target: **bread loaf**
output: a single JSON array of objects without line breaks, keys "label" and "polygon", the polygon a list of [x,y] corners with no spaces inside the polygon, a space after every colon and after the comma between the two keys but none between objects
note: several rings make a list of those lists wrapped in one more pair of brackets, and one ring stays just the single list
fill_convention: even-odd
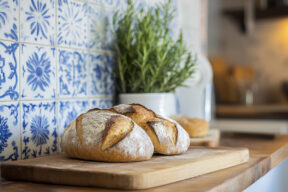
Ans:
[{"label": "bread loaf", "polygon": [[152,157],[154,150],[153,144],[145,132],[133,121],[125,116],[99,110],[92,110],[79,116],[68,125],[62,136],[62,146],[65,153],[71,157],[92,160],[116,162],[138,161],[147,160]]},{"label": "bread loaf", "polygon": [[192,118],[182,115],[178,115],[176,116],[172,116],[171,118],[178,122],[188,133],[190,137],[205,137],[207,134],[209,128],[209,124],[206,120],[197,118]]},{"label": "bread loaf", "polygon": [[130,118],[146,131],[153,143],[155,152],[157,153],[169,155],[185,153],[187,151],[190,144],[189,136],[186,132],[178,123],[173,120],[162,117],[155,113],[151,110],[139,104],[132,104],[128,105],[122,104],[113,107],[113,108],[106,110],[115,113],[122,114]]}]

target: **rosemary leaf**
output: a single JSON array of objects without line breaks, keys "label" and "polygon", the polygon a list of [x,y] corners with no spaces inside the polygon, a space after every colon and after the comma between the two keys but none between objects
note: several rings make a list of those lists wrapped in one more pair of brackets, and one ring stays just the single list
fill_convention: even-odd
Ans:
[{"label": "rosemary leaf", "polygon": [[121,93],[145,93],[168,92],[173,92],[178,86],[184,86],[184,82],[194,74],[194,65],[196,61],[196,56],[191,54],[186,48],[183,42],[182,32],[176,41],[169,35],[171,31],[170,24],[174,17],[174,11],[171,6],[171,2],[164,4],[160,4],[147,10],[143,8],[137,12],[132,1],[128,0],[128,7],[124,12],[119,10],[113,15],[113,20],[116,60],[117,64],[115,68],[115,73],[117,88]]}]

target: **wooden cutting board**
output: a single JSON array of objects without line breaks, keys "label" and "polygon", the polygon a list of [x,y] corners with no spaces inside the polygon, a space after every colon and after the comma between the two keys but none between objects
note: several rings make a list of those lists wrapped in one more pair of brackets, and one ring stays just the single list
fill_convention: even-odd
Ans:
[{"label": "wooden cutting board", "polygon": [[12,162],[6,162],[1,164],[1,173],[3,178],[10,180],[19,180],[60,184],[87,186],[97,186],[109,188],[126,189],[142,189],[154,187],[167,184],[212,172],[247,162],[249,159],[249,153],[248,149],[226,148],[191,147],[185,154],[174,156],[170,156],[156,155],[150,160],[142,162],[122,163],[111,163],[87,161],[75,159],[71,159],[62,154],[58,155],[53,155],[39,158]]},{"label": "wooden cutting board", "polygon": [[216,129],[210,129],[208,132],[206,137],[200,138],[190,138],[190,145],[193,146],[202,146],[215,147],[219,145],[220,137],[220,131]]}]

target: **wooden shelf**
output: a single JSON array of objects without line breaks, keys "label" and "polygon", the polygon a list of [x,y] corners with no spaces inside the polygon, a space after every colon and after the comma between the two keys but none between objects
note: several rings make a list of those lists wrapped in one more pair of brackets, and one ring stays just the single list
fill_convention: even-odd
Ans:
[{"label": "wooden shelf", "polygon": [[283,104],[285,105],[257,105],[253,106],[235,105],[217,105],[216,108],[216,116],[220,118],[250,118],[271,119],[287,119],[288,117],[288,104]]},{"label": "wooden shelf", "polygon": [[[261,20],[274,19],[286,17],[288,17],[288,6],[283,6],[279,7],[270,7],[266,9],[253,9],[252,7],[252,15],[253,19],[251,18],[254,21],[249,21],[254,23]],[[247,15],[247,9],[246,11],[244,7],[243,9],[239,9],[223,10],[223,14],[231,18],[235,23],[239,25],[240,29],[244,32],[245,32],[249,29],[246,28],[248,27],[245,19],[245,15]]]},{"label": "wooden shelf", "polygon": [[[284,6],[280,7],[275,7],[262,10],[263,9],[255,9],[255,13],[254,17],[256,20],[271,19],[286,17],[288,17],[288,6]],[[223,12],[224,14],[233,18],[244,19],[244,9],[233,9],[231,10],[224,10]]]}]

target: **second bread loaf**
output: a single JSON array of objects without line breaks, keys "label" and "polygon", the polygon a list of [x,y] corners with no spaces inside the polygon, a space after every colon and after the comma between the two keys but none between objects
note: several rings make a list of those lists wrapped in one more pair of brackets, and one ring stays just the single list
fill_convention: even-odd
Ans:
[{"label": "second bread loaf", "polygon": [[182,115],[175,115],[177,116],[172,116],[171,118],[178,122],[187,132],[191,138],[198,137],[205,137],[207,134],[209,128],[209,124],[206,120],[197,118],[192,118]]}]

